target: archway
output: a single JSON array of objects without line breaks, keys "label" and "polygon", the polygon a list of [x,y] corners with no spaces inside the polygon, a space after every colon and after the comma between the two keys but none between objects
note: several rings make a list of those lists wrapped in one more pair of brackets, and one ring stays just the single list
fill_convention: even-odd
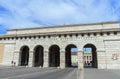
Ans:
[{"label": "archway", "polygon": [[44,57],[43,59],[44,55],[43,57],[44,48],[41,46],[39,45],[35,47],[34,52],[34,56],[33,54],[34,58],[33,56],[34,60],[33,58],[34,66],[35,67],[39,67],[39,66],[43,67],[43,65]]},{"label": "archway", "polygon": [[70,43],[67,47],[66,45],[65,52],[65,66],[68,67],[77,67],[77,47],[75,45],[71,44]]},{"label": "archway", "polygon": [[56,67],[60,66],[60,50],[59,46],[55,45],[52,45],[49,49],[49,67]]},{"label": "archway", "polygon": [[20,65],[19,63],[20,66],[24,66],[28,65],[29,59],[29,47],[27,46],[23,46],[22,48],[21,46],[20,53],[20,63],[19,61]]},{"label": "archway", "polygon": [[83,51],[84,49],[84,67],[90,67],[97,68],[97,56],[96,47],[92,44],[87,44],[85,45]]}]

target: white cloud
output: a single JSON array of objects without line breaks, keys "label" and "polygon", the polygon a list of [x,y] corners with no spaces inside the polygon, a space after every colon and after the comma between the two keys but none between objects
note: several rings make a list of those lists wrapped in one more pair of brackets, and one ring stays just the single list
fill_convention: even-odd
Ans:
[{"label": "white cloud", "polygon": [[[117,20],[119,19],[119,15],[118,13],[120,1],[108,0],[72,0],[0,0],[0,6],[4,7],[5,8],[7,12],[3,11],[3,13],[0,13],[0,19],[1,23],[0,24],[6,25],[9,28],[18,28],[35,27],[57,25],[61,25],[65,23],[68,24],[74,24],[94,22],[104,21],[108,21]],[[118,5],[115,5],[116,4]]]}]

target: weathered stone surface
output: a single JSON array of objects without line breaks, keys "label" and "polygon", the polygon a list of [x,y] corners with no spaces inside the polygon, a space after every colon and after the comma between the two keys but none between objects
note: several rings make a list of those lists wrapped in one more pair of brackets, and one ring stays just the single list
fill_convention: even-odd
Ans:
[{"label": "weathered stone surface", "polygon": [[[19,29],[9,30],[7,34],[8,35],[0,35],[0,38],[3,38],[0,40],[0,54],[1,52],[0,60],[1,64],[7,65],[11,65],[11,60],[15,61],[17,65],[19,65],[20,55],[20,51],[21,47],[26,46],[30,47],[29,48],[30,53],[29,60],[29,65],[30,67],[33,66],[33,56],[34,48],[38,45],[40,45],[44,47],[44,62],[43,67],[49,67],[49,50],[50,46],[54,45],[58,45],[60,49],[60,66],[61,68],[65,68],[65,48],[70,44],[71,44],[75,45],[78,49],[78,60],[78,67],[79,69],[83,69],[83,54],[82,56],[83,51],[83,47],[87,44],[91,44],[95,46],[96,48],[97,55],[98,67],[100,69],[119,69],[120,67],[120,55],[119,57],[120,51],[120,32],[119,23],[115,22],[109,22],[107,23],[98,23],[92,24],[74,25],[69,25],[61,27],[51,27],[39,28]],[[119,55],[118,56],[116,60],[113,58],[111,57],[115,54]],[[1,43],[2,44],[4,44],[4,48],[3,49],[3,45],[1,47]],[[41,34],[45,34],[45,37],[42,35]],[[4,51],[4,53],[2,56],[2,52]],[[51,37],[47,36],[50,35],[51,35]],[[54,35],[52,34],[54,31]],[[117,32],[117,34],[115,33],[113,32]],[[75,33],[71,32],[74,31]],[[71,34],[72,36],[69,35]],[[7,38],[10,37],[9,39]],[[11,38],[13,37],[14,39]],[[62,33],[64,34],[61,34]],[[102,33],[104,34],[101,34]],[[83,34],[85,35],[82,35]],[[39,36],[40,35],[40,38]],[[59,36],[60,35],[62,36]],[[5,38],[7,39],[4,39]]]},{"label": "weathered stone surface", "polygon": [[0,63],[2,63],[3,56],[4,48],[4,44],[0,44]]}]

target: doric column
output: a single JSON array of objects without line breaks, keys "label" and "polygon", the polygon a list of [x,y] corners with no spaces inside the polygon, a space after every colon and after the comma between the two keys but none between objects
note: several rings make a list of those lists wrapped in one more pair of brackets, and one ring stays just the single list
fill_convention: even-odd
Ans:
[{"label": "doric column", "polygon": [[29,59],[28,66],[31,67],[33,66],[33,51],[30,51],[29,54]]},{"label": "doric column", "polygon": [[48,56],[49,51],[44,51],[44,62],[43,67],[48,67],[49,65],[48,57],[49,55]]},{"label": "doric column", "polygon": [[84,69],[84,68],[83,65],[84,67],[83,62],[84,64],[83,59],[83,51],[78,51],[78,69]]},{"label": "doric column", "polygon": [[63,69],[65,68],[65,52],[66,51],[62,50],[60,52],[60,68]]}]

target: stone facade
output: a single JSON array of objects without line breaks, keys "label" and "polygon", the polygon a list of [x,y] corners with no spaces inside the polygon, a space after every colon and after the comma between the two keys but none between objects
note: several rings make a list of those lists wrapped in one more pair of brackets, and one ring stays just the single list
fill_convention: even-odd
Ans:
[{"label": "stone facade", "polygon": [[[61,68],[65,68],[65,47],[71,44],[76,46],[78,50],[77,55],[78,67],[79,69],[83,69],[83,50],[84,46],[88,44],[93,45],[96,47],[97,59],[97,68],[100,69],[119,69],[120,67],[120,55],[119,57],[120,51],[120,30],[119,23],[117,22],[104,22],[102,23],[84,24],[76,25],[72,25],[58,26],[50,27],[32,28],[16,29],[8,30],[7,34],[5,35],[0,35],[0,47],[1,49],[1,44],[4,44],[4,53],[0,57],[3,56],[1,62],[0,63],[4,65],[11,65],[11,62],[12,60],[16,62],[16,65],[19,65],[20,61],[20,51],[21,47],[26,46],[30,47],[29,48],[29,59],[28,66],[33,66],[33,58],[34,48],[38,45],[42,45],[40,46],[44,47],[44,60],[43,67],[49,67],[49,49],[52,45],[56,45],[59,46],[60,50],[60,66]],[[3,50],[1,51],[0,49],[0,53],[3,52]]]},{"label": "stone facade", "polygon": [[4,44],[0,44],[0,63],[2,63],[3,56],[4,48]]}]

